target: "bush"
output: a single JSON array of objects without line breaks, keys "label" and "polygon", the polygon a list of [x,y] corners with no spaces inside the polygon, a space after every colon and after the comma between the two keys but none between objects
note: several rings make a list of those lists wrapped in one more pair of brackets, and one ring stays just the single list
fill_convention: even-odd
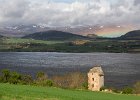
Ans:
[{"label": "bush", "polygon": [[21,75],[20,74],[16,72],[12,72],[10,76],[9,81],[10,83],[15,84],[20,83],[21,79]]},{"label": "bush", "polygon": [[133,93],[133,89],[129,87],[127,87],[123,89],[122,92],[124,94],[132,94]]},{"label": "bush", "polygon": [[140,94],[140,81],[136,82],[136,84],[134,86],[134,91],[132,91],[136,94]]},{"label": "bush", "polygon": [[44,72],[38,72],[36,75],[36,79],[34,83],[37,85],[42,86],[47,86],[47,78],[48,80],[47,74],[46,76]]},{"label": "bush", "polygon": [[38,72],[36,75],[36,80],[40,81],[45,80],[48,78],[47,74],[46,76],[44,72]]},{"label": "bush", "polygon": [[86,82],[82,84],[82,86],[84,89],[88,89],[88,83]]},{"label": "bush", "polygon": [[49,86],[49,87],[53,86],[53,82],[50,80],[49,80],[45,79],[47,80],[37,81],[36,79],[35,84],[35,85],[42,86]]},{"label": "bush", "polygon": [[46,83],[47,86],[52,87],[53,85],[53,84],[52,80],[47,80]]},{"label": "bush", "polygon": [[30,84],[28,85],[33,84],[33,81],[32,76],[28,75],[22,75],[21,78],[21,84],[26,85],[27,85]]},{"label": "bush", "polygon": [[36,75],[36,77],[37,79],[41,77],[44,77],[45,75],[45,73],[43,72],[38,72]]}]

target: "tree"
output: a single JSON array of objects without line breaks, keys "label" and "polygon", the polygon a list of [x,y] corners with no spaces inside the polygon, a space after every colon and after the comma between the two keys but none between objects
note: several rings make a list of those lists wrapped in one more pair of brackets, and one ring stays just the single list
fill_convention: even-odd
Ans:
[{"label": "tree", "polygon": [[11,70],[6,69],[2,70],[2,79],[4,83],[8,82],[10,77],[10,71]]}]

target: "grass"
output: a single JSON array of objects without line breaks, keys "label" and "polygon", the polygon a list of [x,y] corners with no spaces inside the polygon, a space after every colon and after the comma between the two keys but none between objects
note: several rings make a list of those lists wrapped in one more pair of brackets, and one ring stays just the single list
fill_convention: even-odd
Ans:
[{"label": "grass", "polygon": [[94,92],[83,90],[72,90],[56,88],[48,87],[42,87],[30,86],[20,85],[16,85],[6,84],[0,83],[0,100],[140,100],[140,96],[128,95],[116,94],[106,93],[98,92]]},{"label": "grass", "polygon": [[35,43],[46,44],[50,44],[63,43],[62,41],[46,41],[40,40],[28,39],[14,38],[8,38],[7,40],[6,38],[4,42],[8,44],[17,44],[30,43]]},{"label": "grass", "polygon": [[64,41],[46,41],[40,40],[28,39],[14,38],[7,38],[3,39],[3,40],[2,44],[0,40],[0,51],[5,51],[3,52],[7,51],[19,51],[19,49],[17,50],[15,49],[20,46],[25,47],[28,45],[34,45],[36,46],[25,48],[27,49],[21,48],[20,47],[20,51],[40,51],[40,48],[43,48],[47,46],[48,45],[52,45],[62,43],[64,43]]}]

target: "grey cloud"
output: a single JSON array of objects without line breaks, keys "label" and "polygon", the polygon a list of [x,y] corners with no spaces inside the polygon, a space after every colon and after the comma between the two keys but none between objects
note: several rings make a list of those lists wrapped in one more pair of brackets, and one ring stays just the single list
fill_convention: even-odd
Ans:
[{"label": "grey cloud", "polygon": [[134,4],[136,5],[140,5],[140,0],[135,0]]},{"label": "grey cloud", "polygon": [[107,0],[87,0],[89,1],[81,0],[70,3],[54,2],[48,2],[42,3],[44,2],[36,3],[31,3],[31,0],[5,0],[5,2],[1,2],[0,5],[0,23],[1,25],[8,24],[12,24],[10,25],[17,24],[36,24],[43,23],[52,26],[57,26],[76,25],[85,25],[108,24],[121,24],[126,23],[135,24],[140,24],[139,22],[140,14],[140,5],[137,4],[140,3],[140,0],[116,0],[119,1],[113,4]]},{"label": "grey cloud", "polygon": [[2,2],[0,6],[1,11],[1,15],[5,17],[9,17],[10,19],[10,17],[15,18],[22,17],[26,11],[28,7],[28,2],[24,0],[12,0],[8,1],[10,0],[6,0]]}]

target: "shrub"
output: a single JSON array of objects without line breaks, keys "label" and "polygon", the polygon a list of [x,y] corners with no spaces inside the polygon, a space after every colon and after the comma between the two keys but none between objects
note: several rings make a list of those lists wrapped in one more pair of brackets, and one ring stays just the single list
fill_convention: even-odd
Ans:
[{"label": "shrub", "polygon": [[38,72],[36,76],[36,78],[39,78],[45,76],[45,73],[43,72]]},{"label": "shrub", "polygon": [[35,84],[35,85],[42,86],[49,86],[49,87],[53,86],[53,82],[50,80],[49,80],[45,79],[47,80],[37,81],[36,79]]},{"label": "shrub", "polygon": [[36,79],[34,83],[37,85],[42,86],[47,86],[47,78],[48,80],[47,74],[46,76],[44,72],[38,72],[36,75]]},{"label": "shrub", "polygon": [[9,81],[10,83],[15,84],[20,83],[21,79],[21,75],[20,74],[16,72],[12,72],[10,76]]},{"label": "shrub", "polygon": [[25,85],[30,84],[28,85],[33,84],[33,81],[32,76],[28,75],[22,75],[21,78],[21,84]]},{"label": "shrub", "polygon": [[125,87],[122,91],[123,94],[132,94],[133,93],[133,89],[129,87]]},{"label": "shrub", "polygon": [[54,85],[53,84],[52,80],[47,80],[46,83],[46,85],[50,87]]},{"label": "shrub", "polygon": [[86,82],[82,84],[82,86],[84,89],[88,89],[88,82]]},{"label": "shrub", "polygon": [[39,81],[46,80],[48,78],[47,75],[46,76],[44,72],[38,72],[36,75],[36,79]]},{"label": "shrub", "polygon": [[132,91],[136,94],[140,94],[140,81],[136,82],[136,84],[134,86],[134,91]]}]

